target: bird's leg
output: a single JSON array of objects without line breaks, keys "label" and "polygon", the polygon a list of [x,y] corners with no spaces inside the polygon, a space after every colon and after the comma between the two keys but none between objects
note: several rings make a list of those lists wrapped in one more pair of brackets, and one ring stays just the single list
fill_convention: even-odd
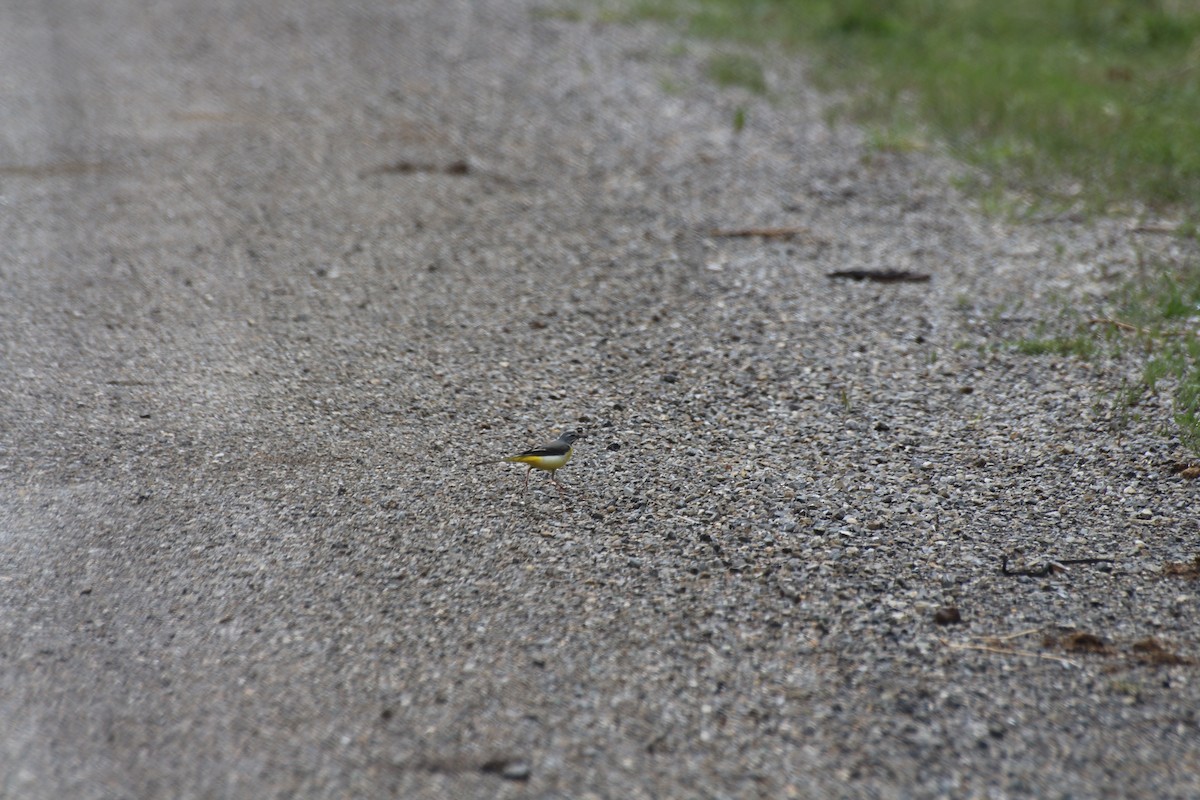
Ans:
[{"label": "bird's leg", "polygon": [[527,494],[528,490],[529,477],[532,472],[533,467],[531,465],[527,470],[524,483],[524,490]]},{"label": "bird's leg", "polygon": [[556,469],[555,471],[551,471],[550,475],[553,483],[555,484],[561,494],[565,493],[564,492],[564,485],[557,481],[556,474]]}]

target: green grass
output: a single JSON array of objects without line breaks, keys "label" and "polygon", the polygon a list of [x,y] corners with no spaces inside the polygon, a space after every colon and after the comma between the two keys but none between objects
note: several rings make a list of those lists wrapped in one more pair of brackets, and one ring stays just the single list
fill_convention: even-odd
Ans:
[{"label": "green grass", "polygon": [[1167,394],[1172,398],[1178,434],[1183,445],[1200,454],[1200,264],[1180,270],[1156,269],[1153,273],[1128,284],[1110,317],[1075,322],[1067,334],[1044,335],[1044,330],[1009,345],[1017,352],[1031,356],[1055,355],[1089,359],[1099,356],[1121,357],[1124,353],[1143,360],[1139,376],[1122,387],[1114,402],[1119,419],[1140,418],[1134,411],[1147,396]]},{"label": "green grass", "polygon": [[708,75],[717,85],[725,87],[740,86],[758,94],[764,94],[767,88],[765,76],[762,66],[754,58],[739,54],[721,54],[710,59],[707,68]]},{"label": "green grass", "polygon": [[[1182,0],[952,0],[632,0],[629,15],[656,20],[682,20],[692,34],[735,39],[755,45],[778,42],[815,55],[819,78],[829,86],[854,87],[851,112],[861,121],[903,133],[879,135],[883,144],[920,140],[908,133],[926,126],[960,156],[986,167],[1003,185],[1039,200],[1054,198],[1095,211],[1125,209],[1133,199],[1161,212],[1176,214],[1193,227],[1200,204],[1200,4]],[[714,68],[714,79],[755,86],[759,77],[731,77],[727,67]]]},{"label": "green grass", "polygon": [[[1193,0],[859,0],[615,0],[629,17],[680,24],[692,35],[737,40],[759,55],[770,45],[800,49],[813,59],[816,80],[825,87],[848,89],[847,113],[866,126],[876,151],[903,152],[924,149],[931,140],[945,143],[953,154],[981,167],[985,177],[965,186],[979,197],[985,212],[1011,216],[1043,211],[1083,210],[1092,213],[1126,213],[1137,205],[1175,221],[1178,234],[1195,238],[1200,230],[1200,2]],[[1144,359],[1141,377],[1121,391],[1118,403],[1130,412],[1149,394],[1170,392],[1183,442],[1200,453],[1200,263],[1181,270],[1160,270],[1131,282],[1113,315],[1118,324],[1077,322],[1069,334],[1038,335],[1011,344],[1019,353],[1085,358],[1130,355]],[[767,90],[761,63],[747,56],[721,56],[709,62],[709,77],[719,84]]]},{"label": "green grass", "polygon": [[1027,355],[1063,355],[1074,356],[1086,359],[1092,356],[1096,351],[1096,343],[1093,338],[1085,333],[1081,333],[1071,336],[1055,336],[1047,338],[1030,338],[1019,340],[1015,345],[1018,352]]},{"label": "green grass", "polygon": [[734,133],[740,133],[745,128],[746,120],[746,111],[744,107],[739,107],[735,110],[732,125]]},{"label": "green grass", "polygon": [[1138,329],[1126,335],[1135,336],[1147,354],[1137,392],[1130,395],[1138,398],[1148,392],[1169,391],[1173,397],[1176,421],[1184,443],[1196,452],[1200,452],[1200,264],[1176,271],[1163,270],[1136,283],[1127,293],[1118,310],[1119,320]]}]

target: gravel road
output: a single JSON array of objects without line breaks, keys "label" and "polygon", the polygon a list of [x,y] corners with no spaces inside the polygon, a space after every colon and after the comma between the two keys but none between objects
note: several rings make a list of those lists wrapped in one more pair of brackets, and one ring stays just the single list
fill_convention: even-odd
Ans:
[{"label": "gravel road", "polygon": [[[1021,355],[1011,343],[1062,324],[1061,309],[1103,315],[1105,296],[1148,260],[1196,258],[1186,245],[1119,220],[1044,219],[1023,223],[985,216],[953,186],[968,170],[933,152],[883,153],[851,126],[834,123],[797,60],[769,55],[769,96],[717,89],[703,78],[708,47],[661,28],[572,19],[536,0],[242,3],[10,0],[0,5],[0,790],[2,798],[271,798],[1200,797],[1200,484],[1170,473],[1188,454],[1164,427],[1171,410],[1150,398],[1125,422],[1113,399],[1137,361]],[[482,462],[570,429],[583,431],[562,497],[541,473],[521,492],[523,467]],[[845,269],[909,269],[931,280],[882,284],[828,279]],[[731,236],[744,228],[787,228],[787,236]]]}]

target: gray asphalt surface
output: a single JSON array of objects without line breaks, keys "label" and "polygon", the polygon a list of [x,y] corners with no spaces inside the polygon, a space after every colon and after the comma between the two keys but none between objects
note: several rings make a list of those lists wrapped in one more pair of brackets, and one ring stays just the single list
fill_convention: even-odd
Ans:
[{"label": "gray asphalt surface", "polygon": [[[1063,307],[1103,316],[1106,294],[1148,260],[1196,258],[1188,246],[1114,220],[1015,223],[983,217],[951,187],[965,169],[932,153],[880,153],[850,126],[833,126],[797,61],[769,56],[772,98],[716,89],[702,78],[709,47],[657,27],[604,25],[523,2],[236,3],[8,0],[0,13],[0,796],[13,798],[994,797],[1200,797],[1196,485],[1170,473],[1188,455],[1171,436],[1166,401],[1149,398],[1124,422],[1112,399],[1138,362],[1021,355],[1010,343],[1059,325]],[[568,426],[583,431],[562,498],[541,474],[521,493],[521,467],[470,464],[536,444]],[[882,285],[828,280],[826,272],[864,267],[923,271],[931,281]],[[744,227],[792,227],[789,237],[714,236]]]}]

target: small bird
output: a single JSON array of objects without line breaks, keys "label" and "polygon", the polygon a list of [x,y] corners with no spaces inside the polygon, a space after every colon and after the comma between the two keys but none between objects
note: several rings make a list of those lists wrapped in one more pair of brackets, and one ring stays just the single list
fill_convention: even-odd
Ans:
[{"label": "small bird", "polygon": [[554,473],[569,462],[573,454],[573,443],[581,437],[576,431],[566,431],[553,441],[511,456],[491,461],[480,462],[481,464],[505,462],[510,463],[522,463],[529,467],[526,473],[524,487],[527,492],[529,476],[535,468],[549,472],[552,481],[561,493],[564,486],[558,482]]}]

